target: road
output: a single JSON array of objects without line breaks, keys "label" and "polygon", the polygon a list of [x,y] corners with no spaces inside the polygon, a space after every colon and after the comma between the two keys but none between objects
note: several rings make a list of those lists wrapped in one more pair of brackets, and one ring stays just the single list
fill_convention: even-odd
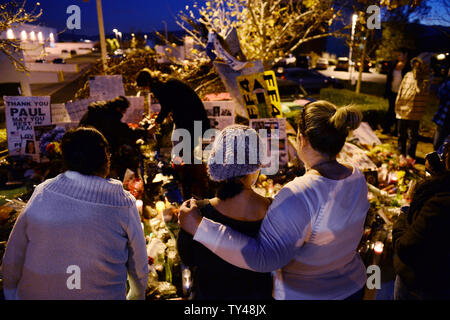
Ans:
[{"label": "road", "polygon": [[43,96],[52,95],[56,92],[62,89],[77,79],[88,70],[91,64],[97,61],[100,57],[100,53],[91,53],[84,55],[79,55],[69,59],[65,59],[67,64],[78,64],[80,72],[76,73],[64,73],[64,81],[56,83],[30,84],[32,95],[39,96]]},{"label": "road", "polygon": [[[368,72],[370,73],[364,72],[362,74],[362,81],[364,82],[385,83],[386,81],[386,75],[377,73],[378,72],[374,71],[372,72]],[[336,71],[334,70],[335,66],[331,66],[326,70],[318,70],[318,71],[327,76],[334,77],[337,79],[345,80],[349,80],[350,76],[349,72],[347,71]],[[356,81],[358,78],[358,72],[352,72],[352,76]]]}]

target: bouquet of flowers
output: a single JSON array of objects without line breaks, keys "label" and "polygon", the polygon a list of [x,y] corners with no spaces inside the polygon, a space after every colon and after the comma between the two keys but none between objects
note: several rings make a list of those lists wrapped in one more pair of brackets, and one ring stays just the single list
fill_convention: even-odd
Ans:
[{"label": "bouquet of flowers", "polygon": [[50,159],[58,159],[62,156],[61,145],[61,141],[66,131],[63,127],[56,126],[53,130],[46,133],[42,135],[40,142],[40,151],[42,155],[47,157]]}]

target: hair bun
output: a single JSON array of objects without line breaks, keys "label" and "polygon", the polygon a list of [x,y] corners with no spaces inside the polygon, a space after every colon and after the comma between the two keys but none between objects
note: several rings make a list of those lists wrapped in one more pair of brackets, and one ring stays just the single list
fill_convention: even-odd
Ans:
[{"label": "hair bun", "polygon": [[330,122],[337,130],[342,131],[340,130],[350,131],[358,128],[361,122],[362,118],[362,113],[357,109],[353,106],[345,106],[337,109],[333,116],[330,118]]}]

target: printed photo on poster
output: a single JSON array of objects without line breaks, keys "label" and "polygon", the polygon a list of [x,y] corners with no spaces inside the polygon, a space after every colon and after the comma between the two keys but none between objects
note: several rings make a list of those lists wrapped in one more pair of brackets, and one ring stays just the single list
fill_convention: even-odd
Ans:
[{"label": "printed photo on poster", "polygon": [[210,126],[215,129],[222,130],[226,127],[235,123],[235,103],[232,101],[204,101],[203,104],[205,108],[208,117],[210,121]]}]

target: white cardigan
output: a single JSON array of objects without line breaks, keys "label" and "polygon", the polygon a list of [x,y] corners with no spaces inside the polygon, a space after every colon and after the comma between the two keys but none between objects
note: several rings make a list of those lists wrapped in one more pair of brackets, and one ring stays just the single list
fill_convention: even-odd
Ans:
[{"label": "white cardigan", "polygon": [[[7,299],[126,299],[126,290],[127,272],[129,277],[131,288],[128,298],[144,299],[148,276],[148,263],[145,240],[134,198],[130,193],[124,190],[120,181],[92,176],[85,176],[71,170],[45,182],[37,187],[23,212],[19,215],[9,239],[3,261],[4,292]],[[74,267],[79,267],[80,288],[74,287],[76,280],[68,277],[75,276]]]}]

